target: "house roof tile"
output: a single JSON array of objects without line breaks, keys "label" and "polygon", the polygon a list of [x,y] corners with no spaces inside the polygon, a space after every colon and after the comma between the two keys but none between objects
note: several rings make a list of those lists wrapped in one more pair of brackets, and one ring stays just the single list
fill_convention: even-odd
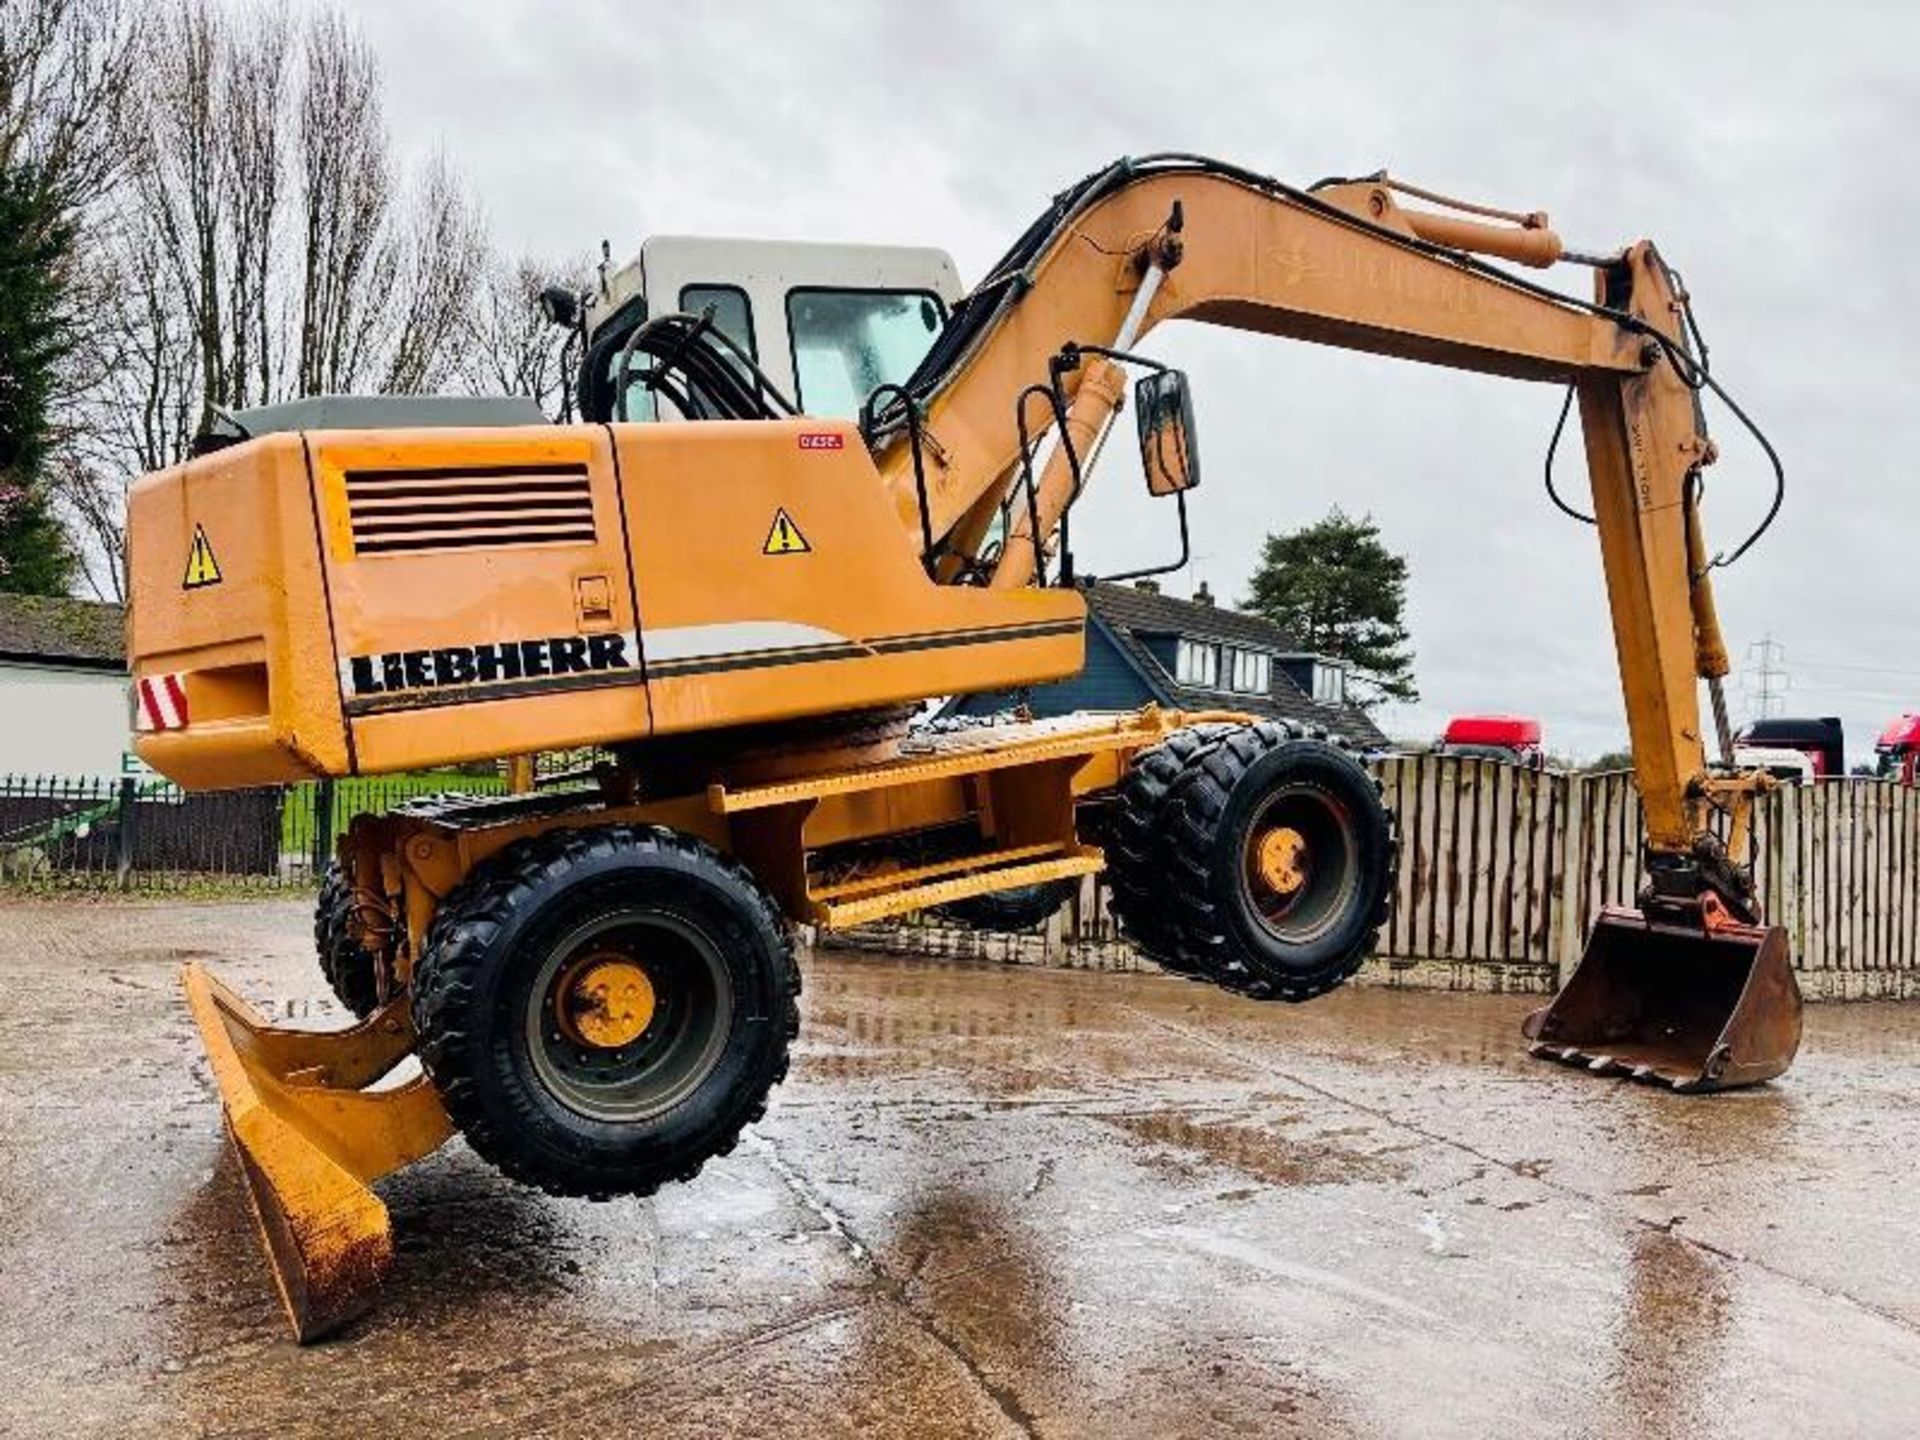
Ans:
[{"label": "house roof tile", "polygon": [[121,606],[71,598],[0,593],[0,659],[118,669],[125,666],[124,612]]},{"label": "house roof tile", "polygon": [[1302,653],[1292,637],[1281,627],[1265,618],[1123,585],[1095,582],[1084,591],[1090,608],[1129,661],[1168,704],[1184,709],[1238,709],[1268,717],[1324,726],[1346,742],[1366,747],[1385,746],[1388,740],[1365,711],[1355,704],[1332,706],[1314,701],[1279,669],[1273,669],[1269,694],[1251,695],[1184,685],[1168,672],[1139,637],[1147,635],[1169,635],[1246,647],[1280,655]]}]

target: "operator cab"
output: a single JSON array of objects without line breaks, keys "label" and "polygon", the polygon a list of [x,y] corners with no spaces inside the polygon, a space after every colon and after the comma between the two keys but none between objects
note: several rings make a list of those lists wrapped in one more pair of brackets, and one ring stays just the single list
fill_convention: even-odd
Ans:
[{"label": "operator cab", "polygon": [[[578,387],[579,411],[589,421],[616,418],[615,373],[627,340],[644,321],[675,312],[699,315],[711,310],[712,324],[807,415],[852,419],[875,386],[904,381],[928,351],[963,290],[952,257],[935,248],[666,236],[650,237],[634,260],[603,273],[581,314],[587,344]],[[673,406],[636,384],[626,397],[628,420],[678,418]]]}]

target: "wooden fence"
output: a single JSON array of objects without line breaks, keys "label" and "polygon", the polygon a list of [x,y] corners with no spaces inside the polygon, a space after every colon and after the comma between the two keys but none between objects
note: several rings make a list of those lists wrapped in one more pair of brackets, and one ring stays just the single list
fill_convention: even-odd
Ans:
[{"label": "wooden fence", "polygon": [[[1369,976],[1389,984],[1550,993],[1577,960],[1593,915],[1602,904],[1630,904],[1641,883],[1641,815],[1630,772],[1570,776],[1457,757],[1409,755],[1376,765],[1402,840],[1396,905]],[[1920,792],[1874,779],[1834,779],[1811,786],[1784,787],[1760,799],[1756,816],[1755,869],[1765,915],[1787,929],[1803,988],[1811,998],[1920,997]],[[1018,937],[977,935],[929,922],[891,927],[869,941],[937,953],[1122,968],[1140,964],[1115,931],[1100,877],[1093,877],[1043,933]]]}]

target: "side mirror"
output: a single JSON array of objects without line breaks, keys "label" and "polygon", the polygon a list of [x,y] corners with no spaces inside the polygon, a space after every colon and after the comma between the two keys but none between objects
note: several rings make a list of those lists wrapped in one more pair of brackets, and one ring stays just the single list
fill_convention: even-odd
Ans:
[{"label": "side mirror", "polygon": [[1179,494],[1197,486],[1199,476],[1191,395],[1184,372],[1170,369],[1144,375],[1135,385],[1136,416],[1143,467],[1150,493],[1156,496]]},{"label": "side mirror", "polygon": [[538,295],[538,306],[543,316],[550,324],[569,329],[577,325],[579,317],[579,299],[575,293],[563,286],[555,285],[544,288]]}]

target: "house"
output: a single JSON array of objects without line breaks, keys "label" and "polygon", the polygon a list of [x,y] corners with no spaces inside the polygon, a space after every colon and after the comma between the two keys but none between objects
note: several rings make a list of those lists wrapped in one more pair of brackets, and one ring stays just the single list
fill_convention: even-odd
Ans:
[{"label": "house", "polygon": [[1282,629],[1266,619],[1219,607],[1203,583],[1190,601],[1162,594],[1152,580],[1129,585],[1095,582],[1084,590],[1089,609],[1086,664],[1079,675],[1069,680],[1034,686],[1019,694],[994,692],[957,697],[944,708],[945,715],[987,715],[1024,703],[1039,717],[1084,710],[1128,710],[1150,703],[1186,710],[1231,709],[1323,726],[1348,743],[1367,749],[1385,748],[1388,742],[1366,713],[1347,697],[1345,663],[1303,652]]},{"label": "house", "polygon": [[0,718],[0,774],[77,778],[118,776],[132,747],[122,607],[63,597],[43,597],[0,593]]}]

